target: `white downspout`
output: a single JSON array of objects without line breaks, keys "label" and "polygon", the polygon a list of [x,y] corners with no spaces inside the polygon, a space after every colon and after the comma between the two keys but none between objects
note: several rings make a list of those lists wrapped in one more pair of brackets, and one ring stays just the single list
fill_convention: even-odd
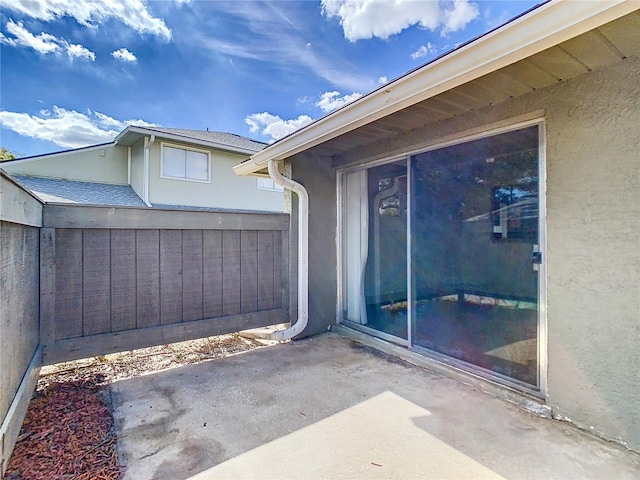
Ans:
[{"label": "white downspout", "polygon": [[278,161],[271,159],[268,163],[268,171],[271,179],[277,184],[295,193],[299,199],[298,208],[298,317],[297,321],[285,330],[273,332],[272,337],[275,340],[282,341],[290,339],[301,333],[306,328],[308,321],[308,256],[309,252],[308,229],[309,205],[309,197],[305,188],[300,184],[283,176],[278,169]]},{"label": "white downspout", "polygon": [[155,142],[155,135],[151,135],[150,139],[149,141],[149,137],[145,137],[144,142],[144,150],[143,183],[143,201],[148,207],[152,206],[149,201],[149,176],[150,154],[149,150],[151,145]]}]

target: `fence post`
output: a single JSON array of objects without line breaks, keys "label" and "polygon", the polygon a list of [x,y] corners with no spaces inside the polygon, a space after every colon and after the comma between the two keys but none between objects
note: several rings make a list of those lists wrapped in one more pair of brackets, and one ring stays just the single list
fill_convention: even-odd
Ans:
[{"label": "fence post", "polygon": [[40,228],[40,314],[39,318],[40,324],[40,343],[45,349],[46,356],[46,347],[51,346],[55,340],[55,303],[56,281],[55,240],[56,235],[55,228]]}]

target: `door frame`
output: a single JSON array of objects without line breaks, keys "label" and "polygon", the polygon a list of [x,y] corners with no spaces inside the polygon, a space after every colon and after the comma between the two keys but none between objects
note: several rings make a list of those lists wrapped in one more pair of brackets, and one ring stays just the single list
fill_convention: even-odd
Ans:
[{"label": "door frame", "polygon": [[[546,125],[544,116],[539,113],[525,120],[504,121],[481,129],[477,128],[446,137],[446,140],[437,141],[429,145],[407,150],[401,154],[376,159],[372,161],[362,160],[356,165],[344,167],[336,170],[337,214],[337,234],[336,238],[337,258],[337,289],[336,322],[363,332],[407,347],[439,362],[509,388],[543,398],[548,397],[548,335],[547,312],[547,239],[546,212]],[[479,139],[493,136],[531,126],[538,126],[538,139],[539,239],[539,249],[542,255],[542,260],[538,270],[538,325],[537,330],[538,382],[537,388],[514,379],[413,345],[412,340],[412,308],[408,309],[407,321],[408,337],[406,341],[365,326],[357,325],[343,319],[344,291],[344,230],[343,226],[344,196],[344,176],[348,173],[402,160],[407,160],[409,191],[411,182],[409,163],[411,156]],[[412,304],[414,294],[412,282],[413,275],[411,261],[411,195],[408,195],[407,204],[408,211],[407,228],[407,274],[408,304]]]}]

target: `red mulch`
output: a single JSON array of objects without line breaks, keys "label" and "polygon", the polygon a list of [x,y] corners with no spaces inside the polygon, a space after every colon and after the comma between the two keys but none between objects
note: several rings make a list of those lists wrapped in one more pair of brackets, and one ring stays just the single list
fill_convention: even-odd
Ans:
[{"label": "red mulch", "polygon": [[119,465],[117,453],[117,438],[109,398],[109,385],[114,381],[131,378],[148,373],[223,357],[264,346],[264,342],[243,338],[237,334],[230,334],[184,342],[95,357],[43,367],[36,391],[31,401],[16,444],[8,464],[4,480],[113,480],[120,479],[126,467]]},{"label": "red mulch", "polygon": [[5,480],[31,479],[36,480],[72,479],[79,480],[115,480],[121,478],[121,468],[118,464],[116,445],[117,440],[110,408],[105,398],[106,393],[100,389],[104,384],[104,376],[98,375],[70,382],[40,382],[37,390],[27,412],[16,446],[9,462]]}]

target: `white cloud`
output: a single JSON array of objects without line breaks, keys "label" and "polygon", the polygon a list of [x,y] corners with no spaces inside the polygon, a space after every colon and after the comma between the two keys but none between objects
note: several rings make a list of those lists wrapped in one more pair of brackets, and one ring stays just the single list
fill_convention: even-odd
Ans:
[{"label": "white cloud", "polygon": [[477,6],[468,0],[455,0],[451,2],[442,2],[435,0],[416,1],[412,0],[322,0],[322,13],[329,18],[337,17],[343,29],[345,38],[352,42],[362,39],[368,39],[374,37],[385,39],[413,25],[418,25],[423,28],[433,31],[440,29],[443,34],[464,28],[466,24],[478,16],[479,12]]},{"label": "white cloud", "polygon": [[441,33],[444,35],[449,32],[454,32],[462,29],[471,21],[478,17],[479,13],[477,5],[466,0],[454,0],[452,8],[445,9],[444,13],[445,19],[443,28]]},{"label": "white cloud", "polygon": [[0,33],[0,41],[8,45],[15,46],[20,46],[30,48],[41,54],[55,53],[60,54],[61,48],[57,42],[57,38],[52,35],[45,33],[41,33],[38,35],[34,35],[25,29],[22,22],[15,23],[10,19],[6,26],[7,32],[11,33],[16,38],[9,38]]},{"label": "white cloud", "polygon": [[427,45],[423,45],[410,55],[412,59],[416,59],[427,56],[429,54],[437,54],[438,51],[436,47],[432,43],[428,42]]},{"label": "white cloud", "polygon": [[352,102],[363,95],[355,92],[350,95],[339,96],[339,92],[335,91],[327,92],[322,94],[320,100],[316,104],[323,112],[327,113],[337,109],[341,107],[346,104]]},{"label": "white cloud", "polygon": [[204,49],[216,57],[232,57],[267,62],[270,67],[276,66],[286,73],[293,72],[299,73],[301,69],[307,69],[312,73],[329,82],[333,88],[345,90],[369,90],[374,86],[369,76],[361,73],[359,68],[338,55],[334,50],[326,47],[321,43],[308,46],[310,33],[304,18],[298,18],[296,9],[287,8],[287,2],[208,2],[209,9],[221,9],[225,16],[233,16],[240,27],[235,29],[231,35],[221,35],[215,30],[203,24],[192,31],[184,32],[191,47],[197,49]]},{"label": "white cloud", "polygon": [[102,128],[115,128],[120,130],[124,128],[123,122],[115,119],[107,115],[96,111],[92,112],[88,109],[87,113],[90,117],[92,113],[96,119],[95,123],[99,124]]},{"label": "white cloud", "polygon": [[99,112],[88,110],[84,113],[65,109],[54,105],[52,111],[40,110],[39,115],[30,115],[26,113],[0,111],[0,125],[26,137],[49,141],[62,147],[75,148],[94,144],[111,142],[120,131],[128,125],[155,126],[142,120],[130,120],[120,121]]},{"label": "white cloud", "polygon": [[95,61],[95,53],[89,50],[85,47],[81,45],[75,44],[66,45],[67,55],[71,58],[86,58]]},{"label": "white cloud", "polygon": [[381,85],[388,83],[388,79],[387,76],[380,76],[378,79],[378,83]]},{"label": "white cloud", "polygon": [[111,55],[116,59],[121,60],[127,62],[133,63],[137,62],[137,57],[132,53],[125,48],[122,48],[112,52]]},{"label": "white cloud", "polygon": [[[102,22],[111,18],[119,20],[140,34],[149,34],[157,36],[167,41],[171,40],[172,34],[163,19],[155,17],[150,13],[145,3],[141,0],[29,0],[13,0],[9,2],[3,2],[3,8],[15,11],[39,20],[49,21],[66,16],[72,17],[81,25],[89,27],[96,27]],[[182,0],[179,4],[189,2]]]},{"label": "white cloud", "polygon": [[65,39],[56,37],[50,34],[43,32],[35,36],[25,28],[22,22],[15,23],[11,18],[6,26],[7,32],[11,34],[14,38],[7,37],[0,32],[0,42],[15,47],[23,47],[30,48],[42,55],[51,54],[59,55],[65,52],[70,59],[82,58],[95,61],[95,53],[89,50],[84,46],[76,44],[69,44]]},{"label": "white cloud", "polygon": [[252,133],[260,132],[262,135],[270,137],[271,141],[278,140],[311,123],[313,119],[306,115],[301,115],[295,119],[288,120],[284,120],[280,117],[266,112],[248,115],[244,120],[249,126]]}]

